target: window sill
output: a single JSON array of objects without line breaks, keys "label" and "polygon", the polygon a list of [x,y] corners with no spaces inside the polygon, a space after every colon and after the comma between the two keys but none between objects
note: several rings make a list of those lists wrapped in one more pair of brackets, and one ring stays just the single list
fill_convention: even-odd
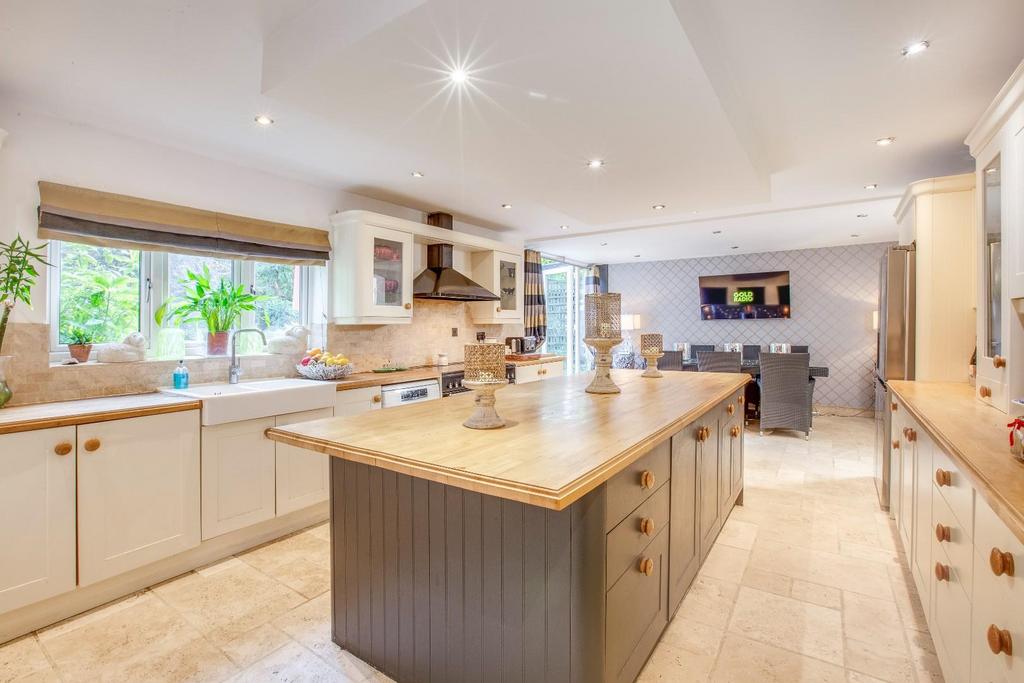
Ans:
[{"label": "window sill", "polygon": [[[50,353],[49,368],[114,367],[141,365],[156,366],[162,364],[169,366],[177,365],[178,360],[184,360],[186,364],[202,365],[209,364],[230,363],[230,355],[216,356],[186,356],[182,359],[162,359],[148,358],[138,361],[107,363],[91,360],[85,363],[71,364],[63,364],[71,357],[66,353]],[[287,354],[276,354],[262,352],[258,353],[239,354],[238,357],[240,361],[264,359],[286,358]]]}]

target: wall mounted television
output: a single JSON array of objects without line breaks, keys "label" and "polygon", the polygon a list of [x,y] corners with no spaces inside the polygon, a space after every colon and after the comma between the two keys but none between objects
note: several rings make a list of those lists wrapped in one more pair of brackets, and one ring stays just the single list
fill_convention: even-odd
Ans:
[{"label": "wall mounted television", "polygon": [[699,276],[700,304],[701,320],[734,319],[787,319],[791,317],[790,293],[790,271],[775,271],[720,275]]}]

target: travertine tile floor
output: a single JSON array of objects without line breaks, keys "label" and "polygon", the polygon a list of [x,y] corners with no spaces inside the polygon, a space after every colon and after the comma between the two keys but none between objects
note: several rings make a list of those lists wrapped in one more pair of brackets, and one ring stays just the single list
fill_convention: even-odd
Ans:
[{"label": "travertine tile floor", "polygon": [[[868,418],[818,418],[811,440],[782,432],[759,437],[755,428],[747,431],[745,507],[735,509],[691,590],[641,676],[641,681],[798,681],[847,682],[942,680],[921,610],[887,516],[877,509],[872,481],[874,426]],[[175,579],[0,647],[0,680],[200,681],[387,681],[385,677],[334,645],[330,639],[328,527],[321,525]]]}]

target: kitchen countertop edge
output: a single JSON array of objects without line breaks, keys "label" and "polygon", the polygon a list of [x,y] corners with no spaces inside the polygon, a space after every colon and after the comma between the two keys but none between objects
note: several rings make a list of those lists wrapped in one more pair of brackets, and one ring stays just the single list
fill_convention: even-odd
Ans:
[{"label": "kitchen countertop edge", "polygon": [[59,427],[70,426],[201,409],[201,401],[184,397],[177,397],[159,392],[103,397],[14,406],[0,410],[0,435]]}]

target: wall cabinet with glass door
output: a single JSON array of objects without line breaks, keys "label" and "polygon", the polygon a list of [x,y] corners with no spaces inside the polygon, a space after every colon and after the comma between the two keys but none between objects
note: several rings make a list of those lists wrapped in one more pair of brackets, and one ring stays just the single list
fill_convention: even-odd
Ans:
[{"label": "wall cabinet with glass door", "polygon": [[479,302],[470,305],[473,322],[479,324],[503,324],[523,322],[523,255],[496,251],[473,252],[470,256],[471,270],[470,277],[479,284],[501,298],[497,301]]},{"label": "wall cabinet with glass door", "polygon": [[412,293],[414,236],[410,233],[358,220],[342,220],[334,226],[330,280],[330,317],[335,324],[406,324],[412,321],[413,299]]},{"label": "wall cabinet with glass door", "polygon": [[1024,397],[1024,362],[1016,361],[1024,349],[1024,63],[1022,63],[987,110],[966,141],[976,161],[977,198],[978,290],[977,313],[978,346],[977,361],[977,397],[1001,410],[1018,414],[1024,412],[1024,407],[1015,406],[1012,399]]}]

